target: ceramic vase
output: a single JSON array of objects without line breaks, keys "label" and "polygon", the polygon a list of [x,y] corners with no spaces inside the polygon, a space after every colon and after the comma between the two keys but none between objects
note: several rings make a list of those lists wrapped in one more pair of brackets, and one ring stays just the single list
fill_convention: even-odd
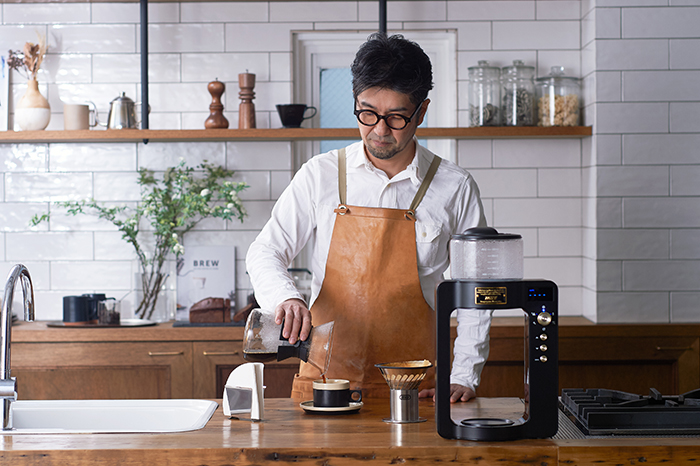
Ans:
[{"label": "ceramic vase", "polygon": [[29,79],[26,93],[19,101],[14,110],[14,118],[21,130],[26,131],[44,130],[49,123],[51,117],[50,106],[46,98],[39,92],[37,79]]}]

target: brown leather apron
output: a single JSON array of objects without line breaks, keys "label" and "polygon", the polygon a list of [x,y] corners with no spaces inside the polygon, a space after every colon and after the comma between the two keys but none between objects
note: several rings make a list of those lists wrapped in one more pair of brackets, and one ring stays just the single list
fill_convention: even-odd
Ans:
[{"label": "brown leather apron", "polygon": [[[435,314],[423,297],[418,273],[415,231],[415,210],[429,186],[442,159],[435,157],[409,209],[370,208],[346,205],[346,172],[345,149],[341,149],[338,156],[340,201],[333,230],[324,280],[318,297],[311,309],[314,326],[334,321],[334,339],[327,378],[350,379],[351,389],[361,389],[364,397],[389,397],[389,388],[375,364],[422,359],[435,360]],[[313,399],[312,381],[320,378],[319,369],[302,362],[292,388],[292,398],[302,401]],[[430,371],[420,388],[433,388],[434,374]]]}]

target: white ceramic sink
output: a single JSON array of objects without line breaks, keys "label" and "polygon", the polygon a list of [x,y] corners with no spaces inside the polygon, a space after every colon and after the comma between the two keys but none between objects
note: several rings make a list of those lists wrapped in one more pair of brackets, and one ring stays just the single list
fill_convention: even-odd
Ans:
[{"label": "white ceramic sink", "polygon": [[11,404],[13,431],[0,431],[1,434],[67,433],[158,433],[191,431],[203,428],[211,417],[218,406],[215,401],[186,399],[156,399],[152,400],[25,400],[16,401]]}]

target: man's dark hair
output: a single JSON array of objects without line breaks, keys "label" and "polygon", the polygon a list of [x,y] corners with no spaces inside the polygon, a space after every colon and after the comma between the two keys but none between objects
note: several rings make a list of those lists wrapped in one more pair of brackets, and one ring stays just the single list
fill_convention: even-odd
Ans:
[{"label": "man's dark hair", "polygon": [[388,36],[383,33],[373,33],[358,51],[351,67],[353,79],[353,92],[355,99],[368,88],[377,87],[390,90],[409,95],[411,102],[416,105],[426,99],[429,91],[433,88],[432,77],[432,67],[429,58],[418,44],[406,39],[401,35]]}]

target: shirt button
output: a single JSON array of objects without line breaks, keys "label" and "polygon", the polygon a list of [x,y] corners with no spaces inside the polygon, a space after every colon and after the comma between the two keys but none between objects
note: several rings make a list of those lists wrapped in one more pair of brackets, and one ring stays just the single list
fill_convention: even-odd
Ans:
[{"label": "shirt button", "polygon": [[426,232],[422,232],[422,237],[426,237],[427,235],[427,233]]}]

